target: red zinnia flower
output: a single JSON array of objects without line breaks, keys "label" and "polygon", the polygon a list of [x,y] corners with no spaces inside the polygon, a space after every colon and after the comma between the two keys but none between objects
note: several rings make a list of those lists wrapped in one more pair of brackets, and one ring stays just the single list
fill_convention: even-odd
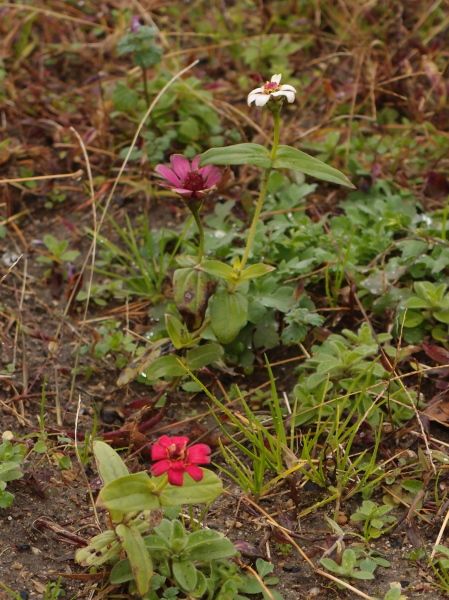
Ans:
[{"label": "red zinnia flower", "polygon": [[221,172],[217,167],[210,165],[200,168],[199,167],[200,156],[196,156],[191,162],[186,158],[178,153],[170,157],[171,166],[160,164],[155,167],[155,171],[166,180],[166,185],[172,189],[172,190],[186,199],[200,198],[210,192],[218,184],[222,177]]},{"label": "red zinnia flower", "polygon": [[203,470],[196,465],[201,464],[206,464],[210,463],[210,447],[205,444],[197,444],[187,447],[190,438],[184,436],[176,437],[171,437],[164,435],[151,447],[151,457],[153,461],[158,461],[152,466],[151,471],[154,476],[159,476],[164,473],[168,473],[168,480],[171,485],[182,486],[183,484],[184,473],[188,473],[195,481],[200,481],[204,475]]}]

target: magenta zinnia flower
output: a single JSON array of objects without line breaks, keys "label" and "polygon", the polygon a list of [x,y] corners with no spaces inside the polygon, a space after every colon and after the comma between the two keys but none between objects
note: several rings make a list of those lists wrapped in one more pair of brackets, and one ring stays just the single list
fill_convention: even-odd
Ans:
[{"label": "magenta zinnia flower", "polygon": [[175,154],[170,157],[171,166],[160,164],[156,166],[155,171],[166,180],[165,185],[181,196],[185,199],[198,199],[210,192],[220,181],[222,177],[221,172],[217,167],[210,165],[199,168],[200,156],[196,156],[191,162],[181,154]]},{"label": "magenta zinnia flower", "polygon": [[152,466],[151,471],[154,476],[159,476],[164,473],[168,473],[168,480],[170,484],[177,486],[183,486],[184,473],[188,473],[195,481],[199,481],[203,478],[204,474],[203,470],[196,465],[210,463],[210,458],[211,448],[205,444],[197,444],[187,447],[189,441],[188,437],[181,436],[177,437],[171,437],[164,435],[151,447],[151,457],[153,461],[158,461]]}]

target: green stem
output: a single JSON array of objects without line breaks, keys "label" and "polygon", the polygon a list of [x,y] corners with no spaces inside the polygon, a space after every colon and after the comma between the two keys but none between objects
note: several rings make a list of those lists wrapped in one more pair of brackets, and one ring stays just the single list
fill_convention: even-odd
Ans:
[{"label": "green stem", "polygon": [[199,214],[199,206],[189,206],[191,212],[195,220],[198,230],[199,237],[198,248],[198,262],[201,262],[204,255],[204,231]]},{"label": "green stem", "polygon": [[147,107],[151,106],[150,105],[150,99],[148,87],[147,73],[145,68],[141,68],[144,92],[145,99]]},{"label": "green stem", "polygon": [[448,217],[449,205],[449,196],[446,201],[446,203],[443,209],[442,216],[442,222],[441,239],[446,242],[446,230]]},{"label": "green stem", "polygon": [[265,172],[260,191],[256,206],[251,224],[249,231],[247,240],[243,256],[241,261],[240,268],[242,270],[244,269],[250,254],[253,245],[256,232],[257,226],[263,206],[267,193],[269,175],[271,171],[271,167],[265,171]]},{"label": "green stem", "polygon": [[[269,177],[272,167],[270,166],[265,172],[262,182],[259,195],[250,228],[243,256],[241,261],[240,268],[242,271],[245,267],[247,262],[253,245],[259,219],[267,194]],[[271,161],[274,161],[276,157],[280,138],[280,111],[279,109],[273,112],[274,123],[273,140],[270,157]]]},{"label": "green stem", "polygon": [[273,114],[274,123],[273,140],[272,148],[270,157],[273,162],[276,157],[279,144],[280,136],[280,111],[278,108]]}]

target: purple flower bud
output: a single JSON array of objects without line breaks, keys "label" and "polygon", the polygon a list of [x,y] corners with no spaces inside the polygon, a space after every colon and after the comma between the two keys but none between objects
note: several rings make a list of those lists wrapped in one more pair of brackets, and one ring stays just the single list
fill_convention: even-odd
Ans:
[{"label": "purple flower bud", "polygon": [[141,26],[140,17],[136,15],[132,17],[130,29],[132,33],[137,33],[139,30]]}]

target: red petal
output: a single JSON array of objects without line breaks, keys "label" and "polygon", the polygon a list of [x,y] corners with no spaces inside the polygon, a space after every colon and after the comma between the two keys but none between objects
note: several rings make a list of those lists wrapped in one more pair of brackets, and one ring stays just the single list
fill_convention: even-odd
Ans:
[{"label": "red petal", "polygon": [[210,457],[211,449],[208,445],[204,444],[195,444],[187,449],[187,458],[188,462],[195,464],[206,464],[210,463]]},{"label": "red petal", "polygon": [[170,484],[177,486],[182,486],[183,484],[184,474],[184,470],[172,469],[171,468],[168,472],[168,480]]},{"label": "red petal", "polygon": [[167,449],[159,443],[156,443],[152,445],[151,450],[151,458],[154,462],[155,461],[168,458],[167,457]]},{"label": "red petal", "polygon": [[189,438],[185,436],[175,436],[171,437],[165,436],[166,437],[170,440],[170,445],[174,444],[177,446],[185,447],[189,442]]},{"label": "red petal", "polygon": [[203,479],[204,475],[204,471],[200,468],[194,465],[191,465],[186,468],[186,471],[194,481],[199,481]]},{"label": "red petal", "polygon": [[166,472],[170,470],[171,462],[168,460],[162,460],[152,465],[151,469],[151,473],[155,476],[159,476]]}]

